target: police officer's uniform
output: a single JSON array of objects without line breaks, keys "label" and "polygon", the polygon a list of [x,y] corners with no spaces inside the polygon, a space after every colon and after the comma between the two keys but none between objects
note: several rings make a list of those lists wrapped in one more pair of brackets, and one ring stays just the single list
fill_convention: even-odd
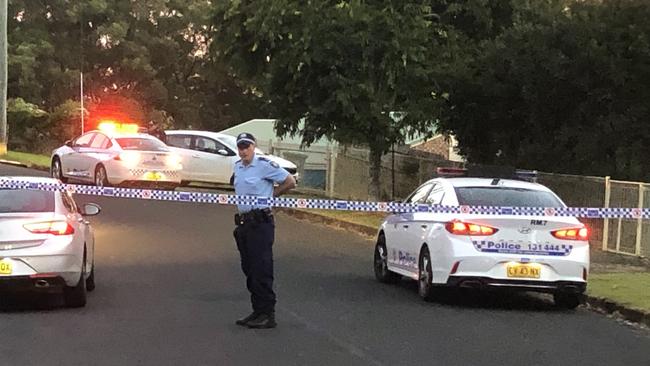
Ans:
[{"label": "police officer's uniform", "polygon": [[[269,205],[238,205],[239,214],[235,215],[236,228],[234,234],[241,259],[241,266],[247,280],[247,287],[250,293],[253,312],[249,317],[239,320],[236,324],[251,326],[250,322],[258,315],[263,314],[271,319],[271,323],[267,322],[262,324],[275,326],[274,309],[276,298],[273,288],[273,264],[272,247],[274,239],[274,221]],[[245,195],[267,197],[273,197],[274,183],[281,183],[285,181],[289,173],[277,164],[262,156],[254,155],[250,164],[244,165],[240,159],[234,164],[233,183],[236,195]]]}]

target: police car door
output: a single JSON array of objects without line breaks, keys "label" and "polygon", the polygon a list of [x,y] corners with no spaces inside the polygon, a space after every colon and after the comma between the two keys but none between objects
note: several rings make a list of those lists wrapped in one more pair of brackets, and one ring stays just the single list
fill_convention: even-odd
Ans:
[{"label": "police car door", "polygon": [[89,162],[87,158],[87,154],[90,149],[90,145],[96,133],[92,132],[80,136],[73,142],[72,151],[61,156],[61,164],[65,176],[72,177],[76,179],[80,179],[87,180],[91,179],[89,171]]},{"label": "police car door", "polygon": [[[387,248],[388,259],[389,263],[400,269],[408,271],[413,273],[417,273],[417,261],[419,253],[421,230],[418,226],[420,218],[420,213],[413,212],[399,214],[399,220],[394,223],[395,238],[392,242],[395,248]],[[424,204],[426,198],[434,185],[433,183],[425,183],[413,192],[403,203]]]}]

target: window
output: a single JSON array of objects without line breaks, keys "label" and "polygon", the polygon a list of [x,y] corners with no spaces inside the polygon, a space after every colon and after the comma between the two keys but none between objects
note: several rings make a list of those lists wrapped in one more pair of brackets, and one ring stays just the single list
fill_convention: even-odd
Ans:
[{"label": "window", "polygon": [[508,187],[456,187],[456,193],[460,205],[476,205],[495,206],[518,207],[563,207],[562,203],[550,192],[527,189]]},{"label": "window", "polygon": [[434,189],[430,193],[425,201],[426,204],[441,204],[445,192],[444,189],[438,186]]},{"label": "window", "polygon": [[191,136],[185,135],[178,135],[174,134],[172,135],[167,135],[165,140],[167,144],[167,145],[180,148],[189,149],[191,148]]},{"label": "window", "polygon": [[433,183],[429,183],[422,186],[412,193],[404,202],[407,203],[424,203],[424,199],[427,197],[429,192],[434,185]]},{"label": "window", "polygon": [[29,190],[0,189],[0,213],[31,212],[54,212],[54,192],[47,191]]},{"label": "window", "polygon": [[76,147],[89,147],[91,142],[91,141],[95,135],[95,133],[88,133],[79,137],[75,140],[74,145]]},{"label": "window", "polygon": [[96,149],[106,149],[109,142],[110,142],[108,138],[105,135],[97,133],[90,146],[90,147]]},{"label": "window", "polygon": [[[202,137],[197,136],[195,142],[195,150],[207,152],[215,153],[218,151],[217,142],[214,140],[208,138]],[[222,146],[221,144],[218,145]]]},{"label": "window", "polygon": [[116,140],[119,145],[125,150],[153,151],[169,151],[168,147],[164,143],[157,139],[149,138],[141,138],[134,137],[130,138],[117,138]]}]

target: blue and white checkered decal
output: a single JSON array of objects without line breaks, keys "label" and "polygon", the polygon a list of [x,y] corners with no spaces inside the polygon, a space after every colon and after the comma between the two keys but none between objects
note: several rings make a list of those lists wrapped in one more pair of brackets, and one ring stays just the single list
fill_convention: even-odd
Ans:
[{"label": "blue and white checkered decal", "polygon": [[376,202],[297,198],[245,196],[199,192],[173,191],[108,187],[101,187],[56,183],[37,182],[4,177],[0,177],[0,189],[23,189],[53,191],[58,190],[66,190],[72,193],[110,197],[200,203],[210,203],[228,205],[266,205],[277,207],[375,212],[419,213],[424,212],[478,215],[524,216],[571,216],[585,218],[607,218],[650,219],[650,208],[594,208],[578,207],[556,208],[530,207],[463,206],[450,206],[389,202]]}]

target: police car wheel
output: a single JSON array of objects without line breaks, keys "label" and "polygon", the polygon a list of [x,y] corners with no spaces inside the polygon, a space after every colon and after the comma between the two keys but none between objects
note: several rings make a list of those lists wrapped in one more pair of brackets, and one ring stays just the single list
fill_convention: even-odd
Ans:
[{"label": "police car wheel", "polygon": [[418,288],[418,292],[421,298],[427,301],[431,301],[433,298],[433,294],[434,292],[432,282],[432,272],[431,261],[429,251],[426,246],[422,248],[420,255],[419,264]]},{"label": "police car wheel", "polygon": [[581,304],[581,295],[576,293],[561,292],[554,293],[554,302],[557,307],[570,310],[574,309]]},{"label": "police car wheel", "polygon": [[106,170],[103,165],[99,165],[95,170],[95,185],[99,187],[108,187],[109,183],[107,177]]},{"label": "police car wheel", "polygon": [[67,182],[67,178],[64,177],[62,173],[62,166],[59,158],[55,157],[52,161],[51,168],[50,172],[52,177],[58,179],[62,182],[65,183]]},{"label": "police car wheel", "polygon": [[378,238],[375,248],[374,257],[374,271],[376,279],[380,282],[385,283],[395,283],[401,279],[401,276],[398,274],[389,270],[387,260],[387,251],[385,243],[385,237],[382,233]]}]

